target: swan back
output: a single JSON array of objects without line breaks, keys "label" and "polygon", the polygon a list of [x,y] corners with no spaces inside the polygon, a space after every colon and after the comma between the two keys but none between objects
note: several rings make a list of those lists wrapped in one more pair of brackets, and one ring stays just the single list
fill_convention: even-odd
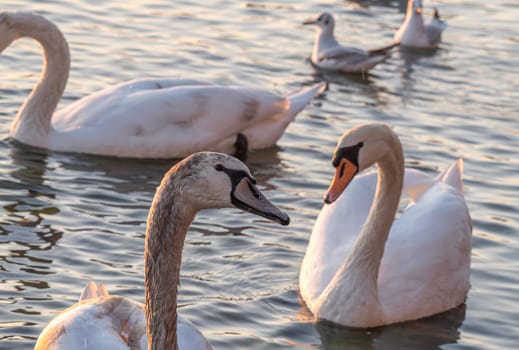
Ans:
[{"label": "swan back", "polygon": [[137,349],[146,349],[146,333],[144,312],[141,305],[129,299],[118,296],[109,296],[88,299],[76,304],[55,317],[46,327],[40,335],[35,346],[35,350],[97,349],[126,350],[132,345]]}]

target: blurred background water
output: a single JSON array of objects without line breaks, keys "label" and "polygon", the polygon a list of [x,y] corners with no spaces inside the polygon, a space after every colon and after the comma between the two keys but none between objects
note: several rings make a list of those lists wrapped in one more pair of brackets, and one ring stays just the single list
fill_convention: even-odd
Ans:
[{"label": "blurred background water", "polygon": [[[263,88],[282,93],[325,79],[330,82],[329,90],[301,113],[274,149],[253,153],[247,162],[266,194],[292,216],[292,225],[283,228],[237,210],[200,212],[187,237],[182,268],[179,311],[200,328],[216,349],[516,349],[519,343],[519,214],[519,49],[518,6],[512,1],[425,1],[425,6],[437,5],[449,25],[439,50],[426,56],[399,51],[365,77],[318,73],[308,62],[314,35],[313,28],[303,27],[300,22],[324,10],[335,14],[337,39],[354,46],[372,48],[391,43],[393,33],[403,19],[402,6],[398,1],[197,1],[68,1],[2,0],[2,9],[37,11],[56,23],[65,34],[72,52],[71,76],[60,106],[112,84],[139,77],[187,77]],[[465,194],[474,222],[472,284],[465,306],[425,320],[371,330],[353,330],[314,322],[297,297],[298,270],[315,219],[322,205],[321,197],[333,174],[330,159],[337,139],[348,127],[369,121],[389,122],[401,137],[408,165],[434,174],[462,155],[465,160]],[[0,349],[30,349],[48,320],[75,302],[88,279],[104,283],[111,292],[143,301],[143,238],[146,216],[155,188],[173,160],[130,160],[48,152],[23,146],[8,139],[9,125],[38,78],[42,63],[41,48],[32,40],[19,40],[0,56],[0,221]]]}]

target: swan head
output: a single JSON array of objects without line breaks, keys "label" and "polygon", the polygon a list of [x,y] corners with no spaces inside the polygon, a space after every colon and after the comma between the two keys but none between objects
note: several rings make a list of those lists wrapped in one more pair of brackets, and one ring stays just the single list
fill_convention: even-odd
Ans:
[{"label": "swan head", "polygon": [[362,171],[370,167],[381,159],[386,156],[387,152],[393,149],[395,141],[399,143],[397,136],[388,126],[384,124],[373,123],[358,126],[346,131],[339,140],[332,159],[332,164],[336,169],[334,177],[324,197],[325,203],[329,204],[335,201],[342,193],[357,174]]},{"label": "swan head", "polygon": [[318,26],[320,31],[331,36],[333,36],[334,28],[334,19],[333,17],[330,13],[324,12],[313,18],[311,18],[303,22],[303,25],[314,25]]},{"label": "swan head", "polygon": [[269,201],[259,190],[256,185],[256,181],[245,164],[233,156],[214,152],[200,152],[192,155],[177,164],[172,170],[175,174],[175,181],[185,200],[196,210],[214,208],[235,207],[277,222],[283,225],[288,225],[290,220],[289,216]]},{"label": "swan head", "polygon": [[12,23],[12,16],[15,16],[15,14],[10,12],[0,12],[0,53],[2,53],[12,42],[16,40],[19,36],[18,32],[13,28]]}]

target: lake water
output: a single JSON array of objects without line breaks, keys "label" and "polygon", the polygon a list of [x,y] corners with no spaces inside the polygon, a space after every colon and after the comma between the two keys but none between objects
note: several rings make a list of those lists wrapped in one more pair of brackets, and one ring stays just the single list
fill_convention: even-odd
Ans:
[{"label": "lake water", "polygon": [[[517,349],[519,342],[519,67],[519,7],[512,0],[434,1],[449,24],[440,49],[431,55],[417,55],[399,51],[365,78],[319,73],[308,62],[314,38],[314,29],[301,26],[302,21],[324,10],[335,14],[337,39],[368,49],[388,44],[404,16],[397,1],[375,1],[358,4],[345,1],[167,1],[48,1],[2,0],[3,9],[35,10],[58,24],[68,40],[73,58],[70,77],[61,106],[114,83],[141,77],[187,77],[263,88],[283,93],[326,78],[330,90],[310,104],[289,127],[276,148],[253,153],[247,162],[267,195],[293,217],[290,227],[277,226],[237,210],[200,212],[188,235],[185,247],[179,300],[181,313],[198,326],[216,349]],[[465,305],[429,319],[371,330],[351,330],[313,321],[298,299],[297,285],[299,268],[313,224],[322,204],[321,197],[333,174],[330,159],[338,137],[351,126],[370,121],[389,122],[401,137],[408,165],[434,174],[461,156],[465,159],[466,198],[473,220],[472,286]],[[0,56],[0,288],[0,349],[31,349],[45,324],[60,311],[75,303],[88,279],[105,283],[110,292],[143,301],[143,251],[145,219],[156,186],[173,161],[139,161],[48,152],[26,147],[8,139],[9,125],[38,78],[42,62],[41,49],[33,40],[19,40]]]}]

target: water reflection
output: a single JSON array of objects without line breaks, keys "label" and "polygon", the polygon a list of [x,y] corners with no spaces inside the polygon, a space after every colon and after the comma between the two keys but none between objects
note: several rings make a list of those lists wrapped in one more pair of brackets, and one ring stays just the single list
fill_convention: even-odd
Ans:
[{"label": "water reflection", "polygon": [[265,186],[265,190],[275,190],[276,186],[272,183],[271,179],[278,178],[283,176],[285,167],[280,156],[282,150],[276,146],[268,149],[251,152],[246,163],[253,175],[261,186]]},{"label": "water reflection", "polygon": [[352,73],[350,74],[342,72],[333,71],[321,70],[317,68],[312,64],[313,72],[312,77],[313,75],[314,80],[319,81],[323,80],[329,83],[332,83],[340,85],[349,85],[353,84],[358,85],[371,85],[375,82],[372,77],[372,73],[367,72],[364,74],[360,74]]},{"label": "water reflection", "polygon": [[[8,235],[22,227],[27,227],[34,231],[39,238],[38,244],[22,242],[16,242],[30,250],[48,250],[61,238],[62,232],[55,230],[48,225],[42,224],[44,215],[54,215],[59,213],[59,209],[52,203],[55,198],[55,190],[45,184],[45,173],[47,166],[47,151],[24,145],[12,140],[10,150],[13,169],[10,173],[10,178],[18,180],[13,182],[9,177],[2,179],[2,187],[14,192],[10,195],[2,195],[1,198],[6,216],[0,235]],[[25,196],[18,191],[26,191]]]},{"label": "water reflection", "polygon": [[[12,182],[21,188],[27,188],[28,191],[38,192],[38,189],[43,189],[43,187],[38,185],[43,185],[44,181],[44,174],[47,167],[47,150],[28,146],[14,140],[9,140],[8,144],[9,150],[9,155],[15,168],[10,174],[12,178],[18,180],[18,182]],[[53,196],[54,195],[46,191],[49,195]]]},{"label": "water reflection", "polygon": [[403,64],[401,75],[401,83],[400,94],[404,102],[407,102],[415,94],[417,89],[415,88],[416,78],[414,75],[416,66],[418,71],[422,71],[425,67],[420,62],[421,60],[430,58],[436,56],[440,49],[420,49],[400,47],[399,50],[399,56]]},{"label": "water reflection", "polygon": [[405,72],[403,77],[409,77],[412,72],[413,66],[417,64],[421,59],[433,57],[441,50],[437,48],[433,49],[421,49],[401,47],[399,49],[400,57],[404,63]]},{"label": "water reflection", "polygon": [[314,317],[299,296],[300,309],[295,313],[295,318],[302,323],[312,323],[321,340],[321,348],[327,350],[381,350],[404,349],[439,349],[442,345],[457,343],[460,338],[460,328],[466,318],[466,303],[448,311],[415,321],[402,323],[388,326],[368,329],[360,329],[345,327],[326,321],[315,321]]},{"label": "water reflection", "polygon": [[400,13],[401,12],[405,12],[407,5],[407,0],[400,0],[396,1],[392,0],[348,0],[349,3],[352,3],[362,8],[368,8],[371,6],[392,7],[390,8],[398,7]]},{"label": "water reflection", "polygon": [[456,343],[460,337],[459,329],[465,319],[466,305],[463,304],[456,308],[434,316],[416,321],[410,322],[384,327],[369,329],[355,329],[343,327],[324,321],[315,322],[314,326],[320,336],[322,344],[322,348],[326,350],[361,350],[369,349],[378,350],[407,349],[419,349],[424,350],[431,349],[439,349],[442,345]]},{"label": "water reflection", "polygon": [[367,72],[364,74],[350,74],[339,72],[318,70],[314,68],[313,76],[315,80],[326,81],[329,85],[336,84],[338,92],[347,96],[354,96],[358,100],[362,100],[366,105],[375,106],[384,106],[388,104],[387,94],[388,92],[386,88],[376,82],[377,77],[376,72]]}]

